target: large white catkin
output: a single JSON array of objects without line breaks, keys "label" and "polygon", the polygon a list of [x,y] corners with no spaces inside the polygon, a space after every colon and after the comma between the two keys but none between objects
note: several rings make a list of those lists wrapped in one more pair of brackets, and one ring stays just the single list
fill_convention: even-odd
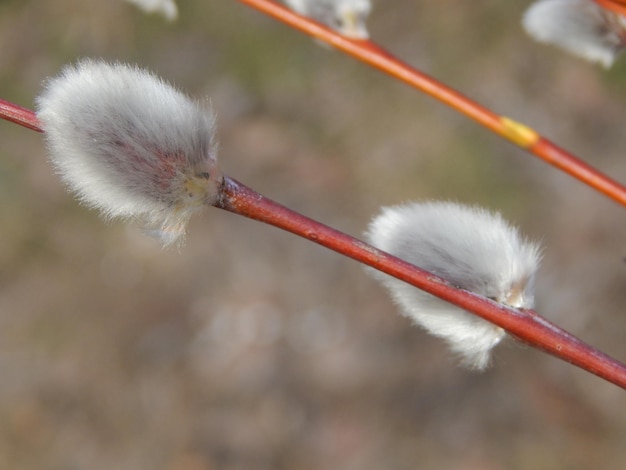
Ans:
[{"label": "large white catkin", "polygon": [[[386,208],[370,222],[366,237],[372,245],[443,278],[458,287],[518,308],[530,308],[533,304],[533,283],[540,257],[538,246],[522,239],[517,230],[504,221],[501,216],[476,207],[471,207],[449,202],[408,203]],[[489,364],[491,350],[505,335],[504,330],[468,312],[399,280],[374,270],[367,271],[384,284],[403,313],[433,335],[443,338],[468,367],[481,370]]]},{"label": "large white catkin", "polygon": [[358,39],[364,39],[368,38],[368,33],[366,25],[366,21],[371,9],[371,4],[370,0],[283,0],[288,6],[301,15],[309,17],[333,29],[347,37]]},{"label": "large white catkin", "polygon": [[538,41],[555,45],[575,55],[590,61],[599,63],[605,67],[610,67],[618,54],[624,46],[623,38],[626,33],[626,20],[623,16],[603,8],[592,0],[540,0],[531,5],[525,13],[522,22],[528,34]]},{"label": "large white catkin", "polygon": [[58,77],[49,80],[37,101],[37,115],[43,127],[52,163],[63,180],[85,205],[98,209],[107,217],[138,218],[144,221],[147,229],[165,245],[181,241],[184,237],[186,224],[193,212],[216,201],[223,177],[217,165],[214,137],[214,117],[211,112],[151,73],[133,66],[84,60],[73,66],[67,66]]}]

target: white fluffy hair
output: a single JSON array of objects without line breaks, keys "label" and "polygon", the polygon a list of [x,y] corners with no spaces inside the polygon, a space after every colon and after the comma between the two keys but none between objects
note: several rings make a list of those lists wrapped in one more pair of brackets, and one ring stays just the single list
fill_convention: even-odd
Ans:
[{"label": "white fluffy hair", "polygon": [[149,231],[166,246],[184,239],[186,223],[193,212],[216,201],[223,178],[216,161],[216,145],[213,140],[214,130],[214,117],[212,113],[151,73],[133,66],[84,60],[73,66],[67,66],[58,77],[49,80],[37,101],[37,115],[44,129],[52,164],[65,182],[87,206],[99,209],[106,217],[138,218],[144,221]]},{"label": "white fluffy hair", "polygon": [[348,37],[356,39],[367,39],[369,35],[367,30],[366,23],[367,18],[371,10],[371,4],[370,0],[283,0],[287,5],[299,14],[309,17],[331,28]]},{"label": "white fluffy hair", "polygon": [[[516,308],[530,308],[533,304],[533,284],[540,257],[538,246],[522,239],[517,230],[511,226],[498,214],[476,207],[465,206],[449,202],[408,203],[386,208],[370,222],[366,236],[372,245],[447,280],[453,285]],[[485,369],[489,363],[491,349],[505,337],[504,330],[468,312],[399,280],[378,271],[367,270],[384,284],[403,313],[432,334],[444,339],[461,358],[464,365],[479,370]]]},{"label": "white fluffy hair", "polygon": [[528,34],[538,41],[555,45],[573,54],[590,61],[599,63],[607,68],[612,65],[617,55],[624,46],[625,20],[623,16],[603,8],[591,0],[540,0],[530,6],[523,16],[522,23]]},{"label": "white fluffy hair", "polygon": [[169,21],[177,20],[178,14],[177,6],[174,0],[126,0],[130,3],[134,4],[147,13],[156,13],[160,14]]}]

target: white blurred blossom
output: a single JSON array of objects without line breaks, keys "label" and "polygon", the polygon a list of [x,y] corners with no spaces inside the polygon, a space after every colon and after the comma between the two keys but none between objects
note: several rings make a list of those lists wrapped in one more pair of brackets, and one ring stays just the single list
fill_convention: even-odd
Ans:
[{"label": "white blurred blossom", "polygon": [[356,39],[365,39],[369,37],[366,25],[366,21],[371,9],[371,5],[370,0],[284,0],[285,3],[296,12],[300,14],[311,18],[327,26],[348,37]]},{"label": "white blurred blossom", "polygon": [[130,3],[134,4],[147,13],[156,13],[160,14],[169,21],[173,21],[177,19],[178,13],[177,6],[174,0],[126,0]]},{"label": "white blurred blossom", "polygon": [[602,7],[599,3],[592,0],[540,0],[530,6],[524,15],[522,23],[528,34],[538,41],[555,45],[573,54],[590,61],[599,63],[605,67],[610,67],[618,54],[626,45],[626,18],[615,10]]}]

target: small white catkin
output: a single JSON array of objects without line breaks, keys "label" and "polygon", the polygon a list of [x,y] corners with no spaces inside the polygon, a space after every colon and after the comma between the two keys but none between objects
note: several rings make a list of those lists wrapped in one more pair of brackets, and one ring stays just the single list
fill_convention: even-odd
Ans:
[{"label": "small white catkin", "polygon": [[177,20],[178,12],[177,6],[174,0],[126,0],[130,3],[134,4],[147,13],[157,13],[162,15],[166,20],[171,21]]},{"label": "small white catkin", "polygon": [[[516,308],[529,308],[533,306],[533,285],[540,258],[539,246],[524,240],[517,231],[498,215],[482,209],[449,202],[424,202],[388,207],[372,220],[365,235],[372,245],[447,280],[453,285]],[[367,270],[386,287],[403,313],[430,333],[444,339],[467,367],[483,371],[488,365],[491,351],[505,336],[504,330],[468,312],[399,280],[375,270]]]},{"label": "small white catkin", "polygon": [[370,0],[284,0],[285,3],[296,12],[304,16],[307,16],[335,30],[344,36],[355,39],[366,39],[369,37],[366,25],[366,21],[371,9],[371,4]]},{"label": "small white catkin", "polygon": [[151,73],[133,66],[84,59],[75,66],[67,66],[58,77],[48,80],[44,90],[37,99],[37,115],[44,130],[51,161],[63,180],[85,205],[100,210],[106,217],[137,218],[144,222],[148,231],[166,246],[183,241],[187,222],[193,212],[216,202],[223,179],[216,160],[217,145],[214,141],[214,116],[211,112]]},{"label": "small white catkin", "polygon": [[599,63],[607,68],[612,65],[617,55],[624,47],[624,38],[626,34],[626,18],[600,6],[592,0],[540,0],[530,6],[523,16],[522,24],[529,35],[538,41],[557,46],[577,56],[593,62]]}]

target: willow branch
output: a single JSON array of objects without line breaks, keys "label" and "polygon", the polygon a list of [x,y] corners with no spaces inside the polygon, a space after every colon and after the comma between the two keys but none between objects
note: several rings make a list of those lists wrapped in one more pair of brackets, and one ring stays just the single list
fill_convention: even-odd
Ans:
[{"label": "willow branch", "polygon": [[231,178],[227,177],[221,192],[222,200],[215,206],[233,213],[262,222],[292,233],[390,275],[475,314],[504,329],[519,340],[533,347],[559,358],[621,387],[626,389],[626,366],[545,319],[534,311],[510,308],[468,291],[456,288],[442,278],[371,246],[359,240],[291,210],[269,199]]},{"label": "willow branch", "polygon": [[18,105],[4,100],[0,98],[0,118],[10,121],[27,128],[39,132],[43,132],[38,120],[34,112]]},{"label": "willow branch", "polygon": [[456,91],[403,62],[386,51],[372,41],[349,39],[308,18],[299,15],[284,7],[269,0],[239,0],[239,1],[323,42],[327,43],[339,50],[429,95],[472,119],[493,132],[505,138],[539,158],[626,207],[626,187],[586,163],[569,152],[553,143],[533,129],[508,117],[499,115],[473,101]]},{"label": "willow branch", "polygon": [[[220,197],[215,207],[280,228],[390,275],[475,314],[504,329],[510,334],[525,343],[572,364],[626,390],[626,366],[548,321],[532,310],[522,310],[510,308],[473,293],[456,288],[443,279],[348,235],[291,210],[277,203],[229,177],[225,176],[224,183],[220,190]],[[0,99],[0,117],[35,131],[44,132],[34,112]]]}]

